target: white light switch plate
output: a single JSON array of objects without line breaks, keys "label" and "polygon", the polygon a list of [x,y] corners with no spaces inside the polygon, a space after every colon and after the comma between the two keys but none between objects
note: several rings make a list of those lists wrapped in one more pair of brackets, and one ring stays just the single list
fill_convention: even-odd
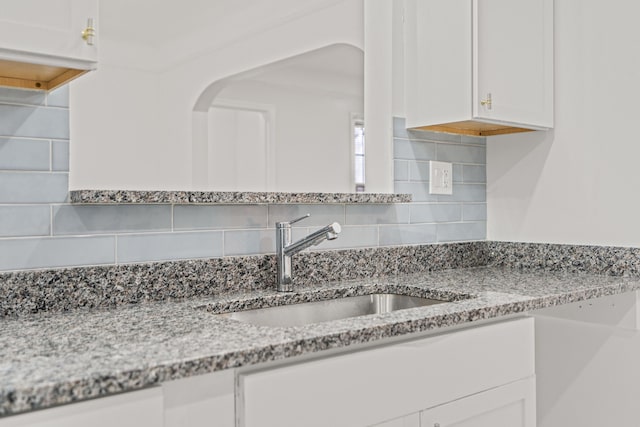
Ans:
[{"label": "white light switch plate", "polygon": [[453,178],[452,175],[452,163],[447,162],[429,161],[429,194],[433,194],[452,195],[453,184],[452,183]]}]

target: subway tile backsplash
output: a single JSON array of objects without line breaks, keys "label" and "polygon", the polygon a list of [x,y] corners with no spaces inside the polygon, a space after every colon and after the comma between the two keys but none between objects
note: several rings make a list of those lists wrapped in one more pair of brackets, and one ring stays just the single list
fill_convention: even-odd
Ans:
[{"label": "subway tile backsplash", "polygon": [[69,125],[68,127],[69,116],[68,109],[62,108],[36,107],[16,105],[8,105],[0,104],[0,131],[0,135],[9,136],[35,138],[69,139]]},{"label": "subway tile backsplash", "polygon": [[130,263],[154,261],[162,261],[199,258],[211,258],[223,256],[223,233],[219,231],[200,231],[196,232],[150,233],[117,235],[117,263]]},{"label": "subway tile backsplash", "polygon": [[28,203],[38,204],[45,203],[65,203],[68,198],[68,173],[44,172],[24,172],[0,171],[2,183],[0,187],[0,205],[5,204],[19,203],[23,204]]},{"label": "subway tile backsplash", "polygon": [[[111,265],[189,259],[272,254],[275,246],[275,222],[289,220],[311,212],[312,217],[294,226],[293,238],[297,239],[323,225],[337,220],[344,228],[338,240],[323,243],[314,250],[370,248],[466,241],[484,241],[486,237],[486,139],[419,131],[407,131],[401,118],[394,119],[394,185],[396,193],[412,193],[413,203],[379,204],[332,204],[178,205],[167,204],[73,205],[68,202],[69,148],[69,116],[68,87],[50,93],[0,88],[0,271],[99,265]],[[428,160],[450,161],[454,163],[454,194],[450,196],[428,195]]]},{"label": "subway tile backsplash", "polygon": [[46,205],[5,205],[0,207],[0,236],[6,237],[29,236],[50,236],[50,226],[51,220],[50,207]]},{"label": "subway tile backsplash", "polygon": [[48,171],[50,168],[50,158],[51,144],[49,141],[24,139],[0,138],[0,170]]},{"label": "subway tile backsplash", "polygon": [[204,229],[227,229],[250,228],[268,228],[267,218],[268,210],[267,205],[175,205],[173,210],[174,220],[174,226],[176,230]]},{"label": "subway tile backsplash", "polygon": [[0,271],[45,268],[110,264],[115,264],[115,236],[76,236],[72,237],[56,237],[9,239],[1,239],[0,244]]},{"label": "subway tile backsplash", "polygon": [[113,205],[109,206],[62,205],[53,207],[53,235],[115,234],[122,233],[165,231],[171,231],[172,225],[172,210],[170,205]]}]

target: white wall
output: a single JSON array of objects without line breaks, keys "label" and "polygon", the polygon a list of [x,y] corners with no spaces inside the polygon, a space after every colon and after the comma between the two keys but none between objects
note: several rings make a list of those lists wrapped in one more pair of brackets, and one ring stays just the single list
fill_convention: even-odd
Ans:
[{"label": "white wall", "polygon": [[605,2],[597,0],[555,0],[555,130],[488,138],[487,164],[488,240],[632,246],[640,246],[640,201],[638,188],[640,184],[640,144],[634,128],[640,116],[640,50],[637,46],[640,34],[637,18],[640,14],[640,3],[633,0],[618,0]]},{"label": "white wall", "polygon": [[[119,189],[189,189],[192,182],[192,113],[196,100],[211,83],[229,76],[328,45],[346,43],[363,49],[363,0],[319,0],[311,3],[314,7],[302,10],[299,2],[289,5],[295,13],[284,13],[281,9],[264,7],[258,2],[259,14],[246,10],[240,26],[214,25],[198,29],[196,38],[184,38],[191,43],[146,44],[110,37],[108,31],[100,40],[99,70],[72,83],[70,100],[71,130],[71,160],[70,189],[90,188]],[[119,2],[123,13],[128,13],[126,2]],[[110,2],[102,2],[101,8],[109,7]],[[225,29],[225,33],[217,34],[219,28]],[[105,16],[119,16],[112,13]]]},{"label": "white wall", "polygon": [[207,158],[209,182],[214,183],[216,191],[237,191],[260,192],[269,191],[269,136],[269,123],[273,120],[269,110],[240,109],[234,107],[230,108],[226,107],[213,107],[209,109],[208,148]]},{"label": "white wall", "polygon": [[349,94],[314,91],[312,87],[305,91],[294,88],[282,87],[258,81],[243,81],[231,85],[220,92],[220,98],[247,104],[272,104],[275,112],[275,161],[272,166],[275,177],[275,187],[278,191],[295,192],[354,192],[354,187],[351,169],[351,144],[353,139],[350,127],[350,113],[362,114],[363,104],[362,97]]}]

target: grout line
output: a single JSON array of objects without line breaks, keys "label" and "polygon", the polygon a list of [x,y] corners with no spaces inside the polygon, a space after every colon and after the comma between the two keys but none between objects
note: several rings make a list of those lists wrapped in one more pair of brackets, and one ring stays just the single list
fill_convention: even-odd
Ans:
[{"label": "grout line", "polygon": [[58,175],[63,174],[69,174],[69,171],[54,171],[45,169],[43,170],[21,170],[15,169],[17,170],[9,169],[0,169],[0,174],[9,174],[7,173],[16,174],[47,174],[49,175],[54,174]]},{"label": "grout line", "polygon": [[29,137],[25,136],[9,135],[4,135],[0,134],[0,138],[18,140],[26,140],[47,141],[54,139],[52,140],[63,141],[68,141],[71,139],[44,137],[35,137],[37,136]]},{"label": "grout line", "polygon": [[345,203],[343,204],[342,205],[343,220],[342,224],[347,225],[347,215],[346,210],[347,212],[347,204]]},{"label": "grout line", "polygon": [[66,234],[54,235],[42,235],[10,236],[6,236],[0,237],[0,241],[15,240],[26,240],[43,239],[47,239],[51,238],[53,239],[60,240],[68,238],[90,238],[97,237],[95,238],[104,237],[108,237],[110,235],[100,234]]},{"label": "grout line", "polygon": [[29,107],[34,108],[44,108],[48,107],[45,103],[37,104],[21,103],[17,101],[0,100],[0,105],[9,106]]},{"label": "grout line", "polygon": [[118,258],[117,254],[118,250],[118,234],[114,235],[114,261],[115,265],[118,265]]},{"label": "grout line", "polygon": [[54,228],[53,219],[54,215],[53,212],[54,208],[53,204],[50,204],[50,236],[53,237]]},{"label": "grout line", "polygon": [[485,147],[485,144],[478,142],[479,143],[464,142],[446,141],[435,139],[423,139],[407,137],[394,136],[393,138],[394,140],[411,142],[424,143],[445,144],[450,145],[472,147]]},{"label": "grout line", "polygon": [[22,103],[14,101],[8,101],[0,100],[0,105],[11,107],[26,107],[36,109],[47,109],[66,110],[70,110],[69,106],[48,105],[48,101],[46,98],[43,103],[39,104],[27,103]]}]

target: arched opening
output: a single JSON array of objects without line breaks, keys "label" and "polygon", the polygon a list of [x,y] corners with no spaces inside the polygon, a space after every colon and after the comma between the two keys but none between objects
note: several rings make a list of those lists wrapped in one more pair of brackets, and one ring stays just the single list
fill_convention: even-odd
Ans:
[{"label": "arched opening", "polygon": [[215,81],[205,89],[195,104],[193,114],[194,181],[198,187],[209,190],[232,191],[337,192],[355,192],[353,172],[353,116],[363,117],[364,111],[363,76],[364,55],[361,49],[348,44],[334,44]]}]

